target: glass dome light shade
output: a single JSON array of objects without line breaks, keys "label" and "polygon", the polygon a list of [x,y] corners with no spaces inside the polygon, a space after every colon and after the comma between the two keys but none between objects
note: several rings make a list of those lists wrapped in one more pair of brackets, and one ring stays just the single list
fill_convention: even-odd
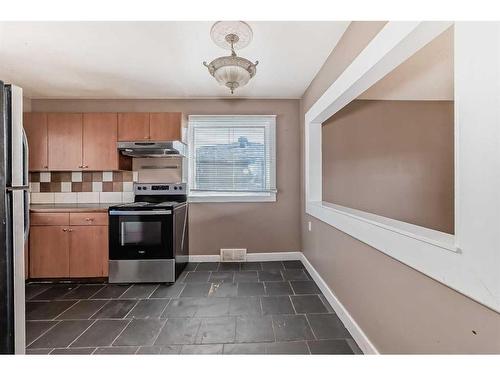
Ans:
[{"label": "glass dome light shade", "polygon": [[214,78],[222,85],[226,86],[227,83],[238,83],[237,87],[241,87],[247,84],[251,77],[249,72],[245,69],[239,66],[226,65],[221,67],[214,72]]}]

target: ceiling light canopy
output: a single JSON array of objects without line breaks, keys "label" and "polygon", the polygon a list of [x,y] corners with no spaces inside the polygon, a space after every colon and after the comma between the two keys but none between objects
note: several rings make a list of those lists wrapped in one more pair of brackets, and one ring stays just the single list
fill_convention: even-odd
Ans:
[{"label": "ceiling light canopy", "polygon": [[252,30],[248,24],[242,21],[219,21],[213,25],[210,33],[211,37],[215,44],[222,48],[231,50],[231,55],[217,58],[208,64],[205,62],[202,63],[208,68],[209,73],[216,79],[218,83],[229,88],[233,95],[234,90],[247,84],[250,79],[256,74],[256,68],[258,61],[254,63],[242,57],[236,55],[235,49],[240,49],[248,46],[252,39],[253,35]]}]

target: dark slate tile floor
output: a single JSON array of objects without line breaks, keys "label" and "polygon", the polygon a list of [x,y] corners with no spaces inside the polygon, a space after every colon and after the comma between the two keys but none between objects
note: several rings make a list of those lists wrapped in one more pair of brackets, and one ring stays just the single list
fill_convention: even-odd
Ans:
[{"label": "dark slate tile floor", "polygon": [[174,285],[160,284],[118,284],[30,283],[26,284],[27,354],[360,354],[361,352],[300,261],[272,261],[236,263],[190,263]]}]

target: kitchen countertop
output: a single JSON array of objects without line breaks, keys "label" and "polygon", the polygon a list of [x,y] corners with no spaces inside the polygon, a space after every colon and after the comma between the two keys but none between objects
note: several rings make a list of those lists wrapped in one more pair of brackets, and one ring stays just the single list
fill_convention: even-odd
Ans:
[{"label": "kitchen countertop", "polygon": [[30,212],[106,212],[110,206],[116,205],[120,203],[84,204],[73,204],[30,204]]}]

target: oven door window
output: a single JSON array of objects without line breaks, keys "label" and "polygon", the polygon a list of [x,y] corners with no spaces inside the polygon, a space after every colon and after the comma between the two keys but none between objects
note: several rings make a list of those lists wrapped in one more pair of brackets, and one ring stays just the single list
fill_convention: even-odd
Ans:
[{"label": "oven door window", "polygon": [[173,257],[172,231],[172,215],[136,215],[131,216],[114,216],[110,217],[110,259],[120,260],[131,259],[169,259]]},{"label": "oven door window", "polygon": [[128,246],[132,245],[141,246],[159,246],[162,242],[162,221],[131,221],[121,220],[120,225],[120,240],[121,246]]}]

